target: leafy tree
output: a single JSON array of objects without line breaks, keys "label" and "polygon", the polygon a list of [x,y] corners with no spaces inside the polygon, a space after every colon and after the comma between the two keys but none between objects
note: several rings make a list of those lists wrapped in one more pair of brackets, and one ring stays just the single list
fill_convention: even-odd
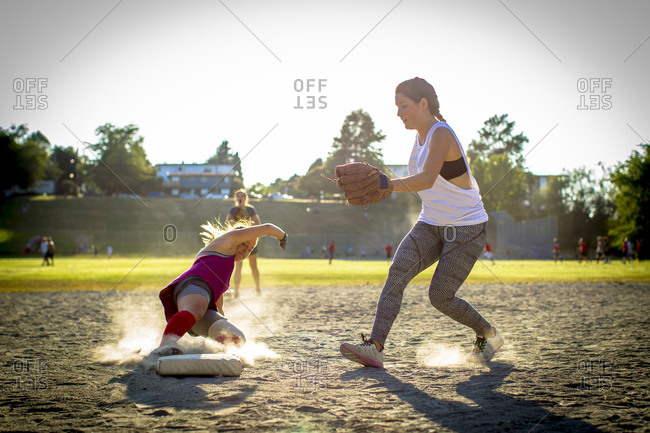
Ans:
[{"label": "leafy tree", "polygon": [[52,164],[53,177],[56,184],[56,194],[73,195],[78,195],[81,186],[86,179],[87,168],[85,162],[76,149],[71,146],[66,147],[54,146],[50,157]]},{"label": "leafy tree", "polygon": [[343,164],[354,161],[365,161],[379,168],[384,167],[382,156],[380,149],[376,148],[375,144],[384,140],[385,136],[379,131],[375,131],[375,126],[373,121],[369,114],[360,109],[350,113],[345,119],[340,131],[340,136],[335,138],[332,146],[332,150],[325,164],[325,170],[333,169],[336,165]]},{"label": "leafy tree", "polygon": [[269,190],[268,187],[259,182],[254,184],[247,190],[252,193],[258,194],[263,197],[269,194]]},{"label": "leafy tree", "polygon": [[318,158],[309,168],[306,174],[299,178],[297,186],[296,185],[297,190],[307,197],[315,198],[320,201],[321,192],[327,189],[331,183],[331,182],[320,175],[324,173],[324,164],[322,159]]},{"label": "leafy tree", "polygon": [[564,211],[558,214],[559,220],[559,235],[561,244],[577,247],[577,240],[582,236],[592,250],[595,246],[596,237],[608,234],[608,220],[613,213],[613,203],[609,197],[610,187],[606,177],[598,180],[594,171],[581,167],[566,173],[562,181],[562,187],[560,191]]},{"label": "leafy tree", "polygon": [[94,162],[91,171],[92,177],[96,184],[108,194],[125,193],[133,193],[144,194],[159,188],[159,180],[156,175],[155,169],[148,160],[142,144],[145,139],[138,135],[139,128],[131,124],[121,128],[108,123],[96,128],[96,135],[100,138],[97,143],[91,144],[90,148],[97,153],[98,157]]},{"label": "leafy tree", "polygon": [[479,159],[486,159],[493,155],[505,154],[516,164],[521,165],[523,162],[522,150],[523,152],[523,145],[530,140],[521,133],[513,135],[515,122],[508,122],[506,114],[494,116],[485,121],[483,128],[479,131],[479,140],[473,140],[468,147],[468,155],[472,160]]},{"label": "leafy tree", "polygon": [[611,173],[610,180],[615,188],[616,218],[613,219],[610,234],[618,244],[623,237],[627,237],[632,242],[640,240],[644,248],[647,248],[650,237],[650,183],[650,144],[640,144],[641,151],[634,151],[627,161],[621,164]]},{"label": "leafy tree", "polygon": [[226,165],[233,165],[234,175],[232,189],[231,193],[244,187],[243,174],[241,166],[241,160],[238,152],[232,152],[229,146],[229,142],[227,140],[223,140],[221,144],[217,148],[216,154],[209,158],[206,162],[206,164]]},{"label": "leafy tree", "polygon": [[298,195],[296,188],[299,178],[299,177],[296,173],[287,180],[284,180],[278,177],[273,183],[269,185],[268,190],[271,194],[275,193],[288,194],[294,196]]},{"label": "leafy tree", "polygon": [[470,141],[467,153],[470,160],[472,173],[478,182],[482,194],[485,207],[487,211],[505,210],[514,218],[518,220],[530,216],[526,204],[528,190],[527,177],[524,165],[523,144],[529,141],[522,133],[514,135],[513,131],[515,122],[507,122],[507,114],[499,116],[494,116],[485,121],[482,129],[478,131],[479,139]]},{"label": "leafy tree", "polygon": [[16,186],[23,189],[29,189],[36,181],[46,179],[50,172],[49,155],[50,142],[39,130],[29,135],[27,126],[23,124],[18,126],[13,125],[7,129],[0,128],[0,169],[2,173],[0,187],[3,190]]},{"label": "leafy tree", "polygon": [[[378,168],[385,170],[382,153],[375,145],[386,138],[380,131],[375,131],[375,126],[373,121],[369,114],[360,109],[350,113],[345,119],[340,131],[340,136],[335,138],[332,146],[332,150],[324,164],[323,171],[328,177],[334,177],[335,166],[355,161],[361,162],[364,161]],[[332,182],[326,182],[323,189],[331,194],[339,191]]]}]

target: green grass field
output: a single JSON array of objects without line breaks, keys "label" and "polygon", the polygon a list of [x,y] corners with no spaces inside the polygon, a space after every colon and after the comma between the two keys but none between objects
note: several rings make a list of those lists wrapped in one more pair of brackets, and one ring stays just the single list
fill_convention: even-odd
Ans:
[{"label": "green grass field", "polygon": [[[41,266],[41,258],[0,259],[0,292],[60,291],[64,290],[159,289],[191,265],[191,257],[177,258],[137,256],[105,258],[101,257],[72,256],[57,258],[54,267]],[[579,264],[574,260],[556,264],[552,261],[498,261],[494,266],[490,262],[478,261],[468,279],[467,284],[506,283],[579,282],[650,282],[650,262],[636,262],[624,264],[619,261],[604,265],[595,262]],[[388,271],[389,263],[385,261],[335,260],[331,266],[326,260],[276,259],[260,258],[258,262],[261,274],[263,287],[342,286],[383,285]],[[435,266],[418,275],[412,284],[427,284],[433,272]],[[252,287],[249,264],[245,261],[242,282],[242,287]]]}]

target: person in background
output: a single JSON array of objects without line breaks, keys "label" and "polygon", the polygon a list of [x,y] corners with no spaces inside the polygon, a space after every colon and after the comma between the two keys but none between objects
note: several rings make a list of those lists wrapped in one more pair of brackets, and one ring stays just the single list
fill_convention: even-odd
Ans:
[{"label": "person in background", "polygon": [[47,237],[43,236],[41,240],[40,247],[41,252],[43,257],[42,266],[46,265],[48,266],[50,265],[48,256],[49,242]]},{"label": "person in background", "polygon": [[50,238],[49,236],[48,240],[46,257],[51,261],[51,265],[54,266],[54,258],[55,246],[51,236]]},{"label": "person in background", "polygon": [[393,248],[391,244],[388,241],[387,243],[384,249],[385,249],[386,257],[387,260],[390,260],[392,256],[392,252]]},{"label": "person in background", "polygon": [[495,264],[495,262],[493,258],[493,252],[489,244],[489,243],[486,242],[484,248],[484,258],[488,260],[491,260],[493,265]]},{"label": "person in background", "polygon": [[582,237],[581,237],[578,242],[578,248],[577,248],[579,255],[579,256],[578,260],[580,264],[584,258],[585,261],[590,261],[588,255],[588,248],[587,244]]},{"label": "person in background", "polygon": [[603,237],[597,235],[596,259],[597,265],[602,257],[603,263],[605,263],[605,258],[603,241]]},{"label": "person in background", "polygon": [[553,241],[553,257],[556,264],[557,262],[558,261],[556,260],[561,259],[560,250],[560,246],[559,242],[557,238],[554,238]]},{"label": "person in background", "polygon": [[[235,206],[231,207],[227,216],[226,222],[231,224],[240,221],[248,221],[253,225],[261,225],[261,220],[259,215],[254,207],[250,205],[248,201],[249,197],[245,189],[241,189],[235,192]],[[258,249],[256,246],[248,257],[249,263],[256,288],[257,295],[261,295],[260,275],[257,263],[258,253]],[[234,280],[234,290],[235,296],[239,297],[239,292],[241,280],[242,266],[243,261],[239,261],[235,263]]]}]

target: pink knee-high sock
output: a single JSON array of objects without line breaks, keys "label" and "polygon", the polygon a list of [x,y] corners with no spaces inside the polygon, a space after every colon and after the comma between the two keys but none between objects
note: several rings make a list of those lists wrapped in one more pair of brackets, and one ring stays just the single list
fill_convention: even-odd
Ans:
[{"label": "pink knee-high sock", "polygon": [[196,324],[196,320],[192,313],[186,310],[182,310],[173,315],[169,320],[167,324],[163,333],[163,340],[172,334],[177,336],[180,338]]}]

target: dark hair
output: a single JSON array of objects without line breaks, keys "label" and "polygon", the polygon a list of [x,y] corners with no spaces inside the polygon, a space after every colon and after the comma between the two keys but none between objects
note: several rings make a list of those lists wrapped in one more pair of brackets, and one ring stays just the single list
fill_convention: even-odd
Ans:
[{"label": "dark hair", "polygon": [[418,104],[424,97],[428,102],[429,111],[439,120],[446,121],[440,113],[440,105],[435,90],[432,85],[422,78],[416,77],[399,84],[396,88],[395,93],[401,93]]}]

